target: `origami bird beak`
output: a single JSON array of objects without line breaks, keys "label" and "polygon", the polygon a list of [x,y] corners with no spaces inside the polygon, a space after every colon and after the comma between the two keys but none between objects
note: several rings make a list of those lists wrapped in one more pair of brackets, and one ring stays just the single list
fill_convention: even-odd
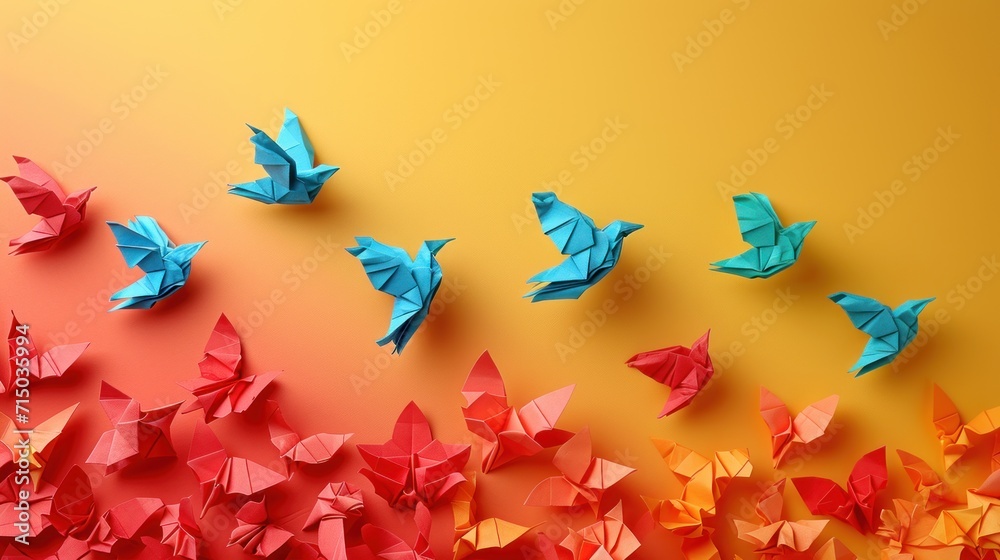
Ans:
[{"label": "origami bird beak", "polygon": [[806,222],[802,222],[794,223],[786,229],[796,232],[795,233],[803,238],[811,231],[817,222],[815,221],[808,221]]},{"label": "origami bird beak", "polygon": [[623,238],[640,229],[644,227],[642,224],[637,224],[623,221],[619,221],[620,233],[620,238]]},{"label": "origami bird beak", "polygon": [[921,299],[913,302],[912,309],[915,314],[919,314],[930,302],[934,301],[935,298],[931,298]]}]

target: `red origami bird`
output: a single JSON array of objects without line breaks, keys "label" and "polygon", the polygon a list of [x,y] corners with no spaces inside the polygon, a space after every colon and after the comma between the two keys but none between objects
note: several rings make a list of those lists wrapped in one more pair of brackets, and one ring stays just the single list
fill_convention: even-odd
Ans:
[{"label": "red origami bird", "polygon": [[13,156],[21,176],[0,177],[0,181],[6,182],[27,212],[42,218],[30,231],[10,241],[11,255],[41,251],[48,249],[77,229],[83,221],[87,204],[91,194],[95,187],[65,195],[58,183],[35,163],[25,157]]},{"label": "red origami bird", "polygon": [[261,393],[281,372],[275,371],[243,377],[240,375],[241,344],[235,328],[223,313],[219,319],[206,345],[204,358],[198,364],[201,376],[195,379],[178,383],[184,388],[192,393],[196,400],[182,412],[186,413],[200,409],[204,409],[206,423],[233,413],[241,413],[247,410]]},{"label": "red origami bird", "polygon": [[10,370],[3,373],[0,379],[0,393],[4,393],[12,388],[16,373],[19,369],[26,368],[27,376],[32,379],[38,381],[62,376],[75,362],[89,346],[89,342],[54,346],[44,353],[39,354],[29,333],[29,327],[19,322],[12,312],[12,322],[8,337],[9,357]]},{"label": "red origami bird", "polygon": [[793,419],[786,405],[775,395],[762,386],[760,392],[760,412],[771,433],[773,465],[776,469],[787,453],[796,446],[811,443],[824,435],[834,415],[839,399],[837,395],[830,396],[808,406]]},{"label": "red origami bird", "polygon": [[145,461],[177,457],[170,439],[170,425],[182,402],[170,404],[146,411],[141,410],[140,403],[107,383],[102,381],[100,401],[102,407],[114,427],[101,436],[86,463],[104,465],[106,475]]},{"label": "red origami bird", "polygon": [[56,489],[52,498],[52,507],[47,519],[60,535],[78,537],[86,535],[96,517],[96,508],[93,491],[89,477],[80,466],[74,464]]},{"label": "red origami bird", "polygon": [[486,473],[515,459],[532,456],[545,448],[561,445],[573,436],[572,432],[553,428],[566,406],[575,386],[568,386],[535,399],[518,411],[509,406],[503,380],[495,363],[486,350],[480,357],[472,369],[462,390],[468,405],[463,411],[468,429],[483,440],[482,472]]},{"label": "red origami bird", "polygon": [[710,331],[706,331],[704,335],[694,342],[691,347],[675,346],[637,354],[627,361],[625,365],[637,369],[647,376],[671,388],[671,392],[659,417],[667,416],[687,406],[712,378],[714,370],[708,349]]},{"label": "red origami bird", "polygon": [[590,504],[596,513],[604,492],[629,474],[633,473],[635,469],[605,459],[593,457],[592,444],[589,428],[585,427],[558,450],[553,459],[553,463],[564,475],[545,479],[533,489],[526,500],[524,505],[535,506],[555,506],[570,507]]},{"label": "red origami bird", "polygon": [[240,546],[247,554],[266,559],[281,559],[310,557],[317,558],[315,551],[310,555],[308,551],[311,547],[301,542],[290,532],[274,524],[268,515],[265,498],[261,497],[258,501],[247,501],[236,514],[237,525],[233,530],[230,537],[229,546]]},{"label": "red origami bird", "polygon": [[319,464],[329,461],[342,447],[353,434],[340,434],[318,433],[303,439],[291,428],[285,420],[276,401],[269,400],[265,401],[265,411],[271,441],[282,457],[290,462],[312,464]]},{"label": "red origami bird", "polygon": [[313,509],[306,520],[303,530],[318,528],[318,546],[322,557],[327,560],[348,560],[345,541],[345,534],[362,515],[364,508],[361,490],[350,483],[342,482],[340,483],[329,483],[321,492]]},{"label": "red origami bird", "polygon": [[357,449],[370,468],[361,469],[361,473],[371,481],[377,494],[386,500],[390,506],[415,507],[418,502],[431,507],[441,500],[447,499],[456,486],[466,480],[461,472],[470,457],[470,445],[444,444],[434,438],[426,418],[414,402],[410,402],[398,418],[393,433],[392,439],[384,444],[358,444]]},{"label": "red origami bird", "polygon": [[188,461],[188,465],[194,472],[200,483],[203,505],[202,518],[209,508],[220,502],[227,496],[232,495],[250,496],[287,480],[286,476],[247,459],[229,456],[218,439],[205,423],[197,423],[195,428]]},{"label": "red origami bird", "polygon": [[369,524],[362,527],[362,535],[365,542],[375,555],[385,560],[434,560],[435,558],[429,542],[431,527],[431,516],[429,511],[423,503],[416,503],[414,518],[417,529],[417,535],[415,544],[411,546],[388,530]]},{"label": "red origami bird", "polygon": [[801,477],[792,479],[794,485],[811,513],[815,515],[828,515],[847,523],[863,534],[878,528],[876,522],[875,501],[877,494],[887,486],[888,477],[885,450],[885,446],[867,454],[857,461],[849,476],[846,490],[829,479],[817,477]]}]

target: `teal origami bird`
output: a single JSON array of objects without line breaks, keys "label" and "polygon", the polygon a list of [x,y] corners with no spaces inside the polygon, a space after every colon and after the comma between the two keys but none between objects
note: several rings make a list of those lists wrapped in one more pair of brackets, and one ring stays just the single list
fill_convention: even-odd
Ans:
[{"label": "teal origami bird", "polygon": [[113,294],[110,301],[125,300],[110,310],[112,311],[123,309],[148,309],[184,286],[190,274],[192,259],[206,242],[191,243],[175,246],[153,218],[145,216],[138,216],[126,225],[113,222],[107,222],[117,241],[117,245],[129,267],[138,266],[146,275],[137,281]]},{"label": "teal origami bird", "polygon": [[254,133],[250,140],[255,146],[255,163],[263,166],[268,176],[252,182],[230,185],[229,193],[269,204],[308,204],[313,202],[323,185],[340,168],[323,164],[314,167],[314,149],[304,132],[296,114],[286,108],[284,122],[281,128],[276,142],[262,131],[248,124],[248,126]]},{"label": "teal origami bird", "polygon": [[854,326],[871,337],[857,362],[850,368],[850,372],[857,370],[857,377],[893,361],[918,334],[918,316],[927,304],[936,298],[930,298],[907,301],[894,310],[873,299],[844,292],[838,292],[828,297],[843,308]]},{"label": "teal origami bird", "polygon": [[395,301],[387,334],[376,342],[381,346],[391,341],[394,345],[394,353],[400,353],[429,313],[431,303],[440,286],[443,276],[442,270],[434,255],[452,239],[424,241],[415,258],[411,259],[407,252],[399,248],[383,244],[370,237],[356,237],[357,247],[346,248],[348,252],[360,260],[369,279],[375,288],[394,297]]},{"label": "teal origami bird", "polygon": [[543,271],[528,279],[528,283],[548,283],[528,293],[523,297],[531,297],[533,302],[560,299],[577,299],[585,291],[606,276],[618,262],[623,246],[623,239],[644,225],[617,220],[602,229],[598,229],[593,220],[576,209],[560,201],[553,192],[533,193],[532,199],[544,233],[555,243],[561,254],[569,256],[560,265]]},{"label": "teal origami bird", "polygon": [[733,198],[742,239],[753,247],[738,256],[711,263],[715,271],[727,273],[749,278],[767,278],[791,266],[797,261],[805,238],[816,223],[815,221],[799,222],[783,228],[767,196],[757,193],[735,195]]}]

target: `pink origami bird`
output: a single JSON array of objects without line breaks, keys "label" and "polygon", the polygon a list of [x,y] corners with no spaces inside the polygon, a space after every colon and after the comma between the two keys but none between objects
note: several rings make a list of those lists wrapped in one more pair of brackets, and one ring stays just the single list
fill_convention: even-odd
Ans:
[{"label": "pink origami bird", "polygon": [[431,527],[431,516],[429,511],[423,503],[417,503],[415,508],[414,517],[417,529],[417,535],[415,543],[411,546],[388,530],[369,524],[362,527],[362,535],[365,542],[375,555],[385,560],[434,560],[435,556],[432,551],[429,542]]},{"label": "pink origami bird", "polygon": [[59,184],[36,164],[27,158],[14,156],[20,175],[0,178],[7,183],[21,204],[28,213],[43,218],[30,231],[10,241],[11,254],[21,254],[46,250],[75,231],[82,223],[90,196],[95,187],[65,195]]},{"label": "pink origami bird", "polygon": [[353,434],[340,434],[318,433],[303,439],[291,428],[285,420],[276,401],[269,400],[265,401],[265,412],[271,441],[282,457],[290,462],[312,464],[319,464],[329,461],[343,446]]},{"label": "pink origami bird", "polygon": [[142,410],[139,402],[106,383],[102,382],[100,401],[101,405],[114,428],[102,434],[86,463],[104,465],[105,476],[144,461],[166,459],[176,457],[170,438],[170,425],[182,403],[178,402],[146,411]]},{"label": "pink origami bird", "polygon": [[834,415],[839,399],[837,395],[830,396],[808,406],[793,419],[786,405],[775,395],[762,386],[760,392],[760,412],[771,433],[773,466],[777,468],[787,453],[796,446],[811,443],[824,435]]},{"label": "pink origami bird", "polygon": [[361,490],[352,484],[345,482],[329,483],[321,492],[314,507],[305,523],[304,530],[318,529],[319,552],[327,560],[348,560],[345,534],[361,517],[364,507]]},{"label": "pink origami bird", "polygon": [[596,513],[605,491],[629,474],[633,473],[635,469],[605,459],[593,457],[592,443],[589,428],[585,427],[562,446],[556,453],[552,462],[564,475],[545,479],[533,489],[526,500],[524,505],[535,506],[555,506],[570,507],[590,504]]},{"label": "pink origami bird", "polygon": [[620,502],[596,523],[577,531],[572,531],[558,544],[551,541],[544,533],[539,535],[538,543],[545,560],[627,560],[640,546],[640,538],[624,522],[622,503]]},{"label": "pink origami bird", "polygon": [[201,514],[203,518],[207,510],[231,495],[251,496],[287,480],[286,476],[248,459],[229,456],[218,439],[205,423],[196,424],[189,455],[188,464],[199,480],[203,505]]},{"label": "pink origami bird", "polygon": [[565,443],[574,434],[565,430],[555,429],[554,425],[565,408],[575,386],[568,386],[535,399],[517,411],[509,406],[503,380],[495,363],[487,350],[480,357],[470,372],[462,391],[467,401],[463,411],[468,429],[483,441],[482,471],[486,473],[518,458],[531,456],[544,449]]},{"label": "pink origami bird", "polygon": [[383,444],[358,444],[357,449],[369,467],[360,471],[373,485],[376,493],[387,501],[390,506],[413,508],[420,502],[430,507],[442,500],[446,500],[458,485],[466,480],[462,472],[470,456],[470,445],[444,444],[434,438],[426,418],[414,402],[410,402],[397,420],[391,440]]},{"label": "pink origami bird", "polygon": [[828,515],[847,523],[863,534],[877,529],[875,503],[877,494],[887,486],[888,477],[884,446],[867,454],[857,461],[849,476],[846,490],[829,479],[817,477],[801,477],[792,479],[794,485],[811,513],[815,515]]},{"label": "pink origami bird", "polygon": [[12,389],[15,378],[27,376],[34,381],[40,381],[60,377],[70,368],[88,347],[90,342],[54,346],[44,353],[38,352],[30,334],[29,326],[20,323],[12,312],[12,322],[8,337],[9,357],[9,371],[3,372],[0,381],[0,394]]},{"label": "pink origami bird", "polygon": [[179,503],[165,506],[160,520],[161,534],[160,543],[169,547],[173,559],[198,560],[198,551],[203,535],[197,523],[189,496],[181,499]]},{"label": "pink origami bird", "polygon": [[261,393],[281,372],[275,371],[242,377],[240,373],[241,345],[236,329],[223,313],[219,319],[206,345],[204,358],[198,364],[201,376],[192,380],[179,382],[182,387],[192,393],[196,399],[182,412],[186,413],[200,409],[204,409],[206,424],[233,413],[241,413],[247,410]]},{"label": "pink origami bird", "polygon": [[710,331],[706,331],[704,335],[694,342],[690,348],[682,346],[673,346],[638,354],[627,360],[626,365],[636,369],[654,380],[671,388],[670,393],[663,409],[659,414],[660,418],[671,414],[687,406],[712,378],[714,370],[708,348]]}]

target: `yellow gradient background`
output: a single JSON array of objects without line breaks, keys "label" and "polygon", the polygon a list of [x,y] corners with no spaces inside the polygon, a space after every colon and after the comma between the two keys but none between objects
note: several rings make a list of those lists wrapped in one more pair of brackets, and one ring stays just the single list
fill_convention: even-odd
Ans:
[{"label": "yellow gradient background", "polygon": [[[67,191],[97,185],[85,229],[47,254],[1,258],[3,312],[13,308],[43,345],[60,332],[93,344],[66,381],[35,386],[33,416],[38,419],[81,400],[52,467],[56,478],[85,457],[108,424],[96,400],[102,378],[151,407],[189,397],[175,382],[195,376],[205,340],[220,313],[256,326],[244,341],[246,373],[284,369],[273,394],[299,432],[355,432],[348,451],[330,467],[303,471],[268,501],[284,526],[297,532],[317,492],[327,481],[348,479],[362,486],[371,518],[412,538],[411,522],[393,516],[360,475],[355,443],[382,443],[406,402],[417,401],[443,441],[471,441],[461,416],[461,384],[478,355],[487,348],[502,369],[513,405],[574,382],[577,388],[559,426],[574,430],[590,425],[597,454],[638,468],[608,499],[624,495],[630,520],[642,510],[637,496],[678,497],[679,487],[648,440],[667,437],[702,453],[747,446],[754,463],[754,481],[736,485],[720,516],[738,513],[760,482],[773,481],[768,434],[757,412],[761,384],[782,397],[794,413],[828,394],[840,394],[836,436],[788,476],[819,475],[843,482],[857,457],[888,445],[891,485],[879,504],[912,494],[894,452],[902,448],[941,468],[940,451],[930,421],[930,393],[937,382],[953,397],[966,419],[998,401],[995,356],[1000,288],[983,265],[997,255],[998,49],[995,30],[1000,7],[992,2],[897,1],[893,31],[894,1],[785,3],[746,1],[635,3],[551,1],[516,7],[460,2],[110,2],[69,2],[44,19],[44,1],[2,4],[0,174],[16,173],[11,155],[29,156],[50,171],[67,166],[60,180]],[[561,180],[560,197],[604,225],[615,218],[646,224],[629,238],[617,269],[577,301],[528,303],[525,279],[562,258],[539,229],[529,196]],[[446,280],[433,318],[398,358],[373,343],[386,331],[392,300],[372,289],[358,262],[343,250],[359,234],[415,252],[423,239],[458,238],[439,253]],[[268,206],[225,194],[213,181],[244,182],[263,176],[248,149],[248,122],[275,134],[285,105],[298,113],[321,162],[342,166],[311,207]],[[132,281],[104,221],[125,219],[150,214],[177,243],[207,240],[185,289],[150,311],[107,313],[107,291]],[[750,190],[768,194],[784,223],[818,219],[796,266],[770,279],[753,281],[709,271],[708,262],[743,252],[730,196]],[[826,296],[843,289],[888,303],[935,296],[920,321],[938,326],[906,363],[854,379],[847,372],[867,340]],[[633,353],[692,341],[710,327],[719,377],[690,407],[666,419],[655,418],[669,391],[622,364]],[[531,487],[554,472],[550,451],[479,478],[480,514],[526,524],[583,527],[593,518],[520,506]],[[198,490],[184,463],[196,414],[177,417],[172,430],[180,460],[149,473],[115,474],[96,489],[101,510],[129,497],[152,494],[173,502]],[[259,414],[212,424],[231,452],[273,462]],[[5,191],[0,231],[9,240],[35,223]],[[233,520],[220,508],[210,515],[213,557],[241,557],[224,546]],[[400,161],[436,134],[433,152],[391,188],[386,173],[400,173]],[[730,193],[719,186],[767,144],[774,152]],[[435,510],[435,547],[440,557],[449,554],[451,517],[445,505]],[[858,554],[873,557],[865,538],[833,520],[822,537],[839,536]],[[633,558],[661,558],[679,543],[659,529]],[[725,556],[751,554],[721,518],[717,539]],[[989,460],[979,453],[959,487],[980,481]],[[809,515],[790,484],[785,503],[790,519]],[[946,151],[932,150],[940,129],[954,133]],[[791,290],[793,304],[775,313],[776,294]],[[913,156],[936,158],[915,178]],[[23,18],[46,22],[32,35]],[[602,152],[589,159],[579,151],[590,145]],[[833,94],[821,104],[815,90]]]}]

